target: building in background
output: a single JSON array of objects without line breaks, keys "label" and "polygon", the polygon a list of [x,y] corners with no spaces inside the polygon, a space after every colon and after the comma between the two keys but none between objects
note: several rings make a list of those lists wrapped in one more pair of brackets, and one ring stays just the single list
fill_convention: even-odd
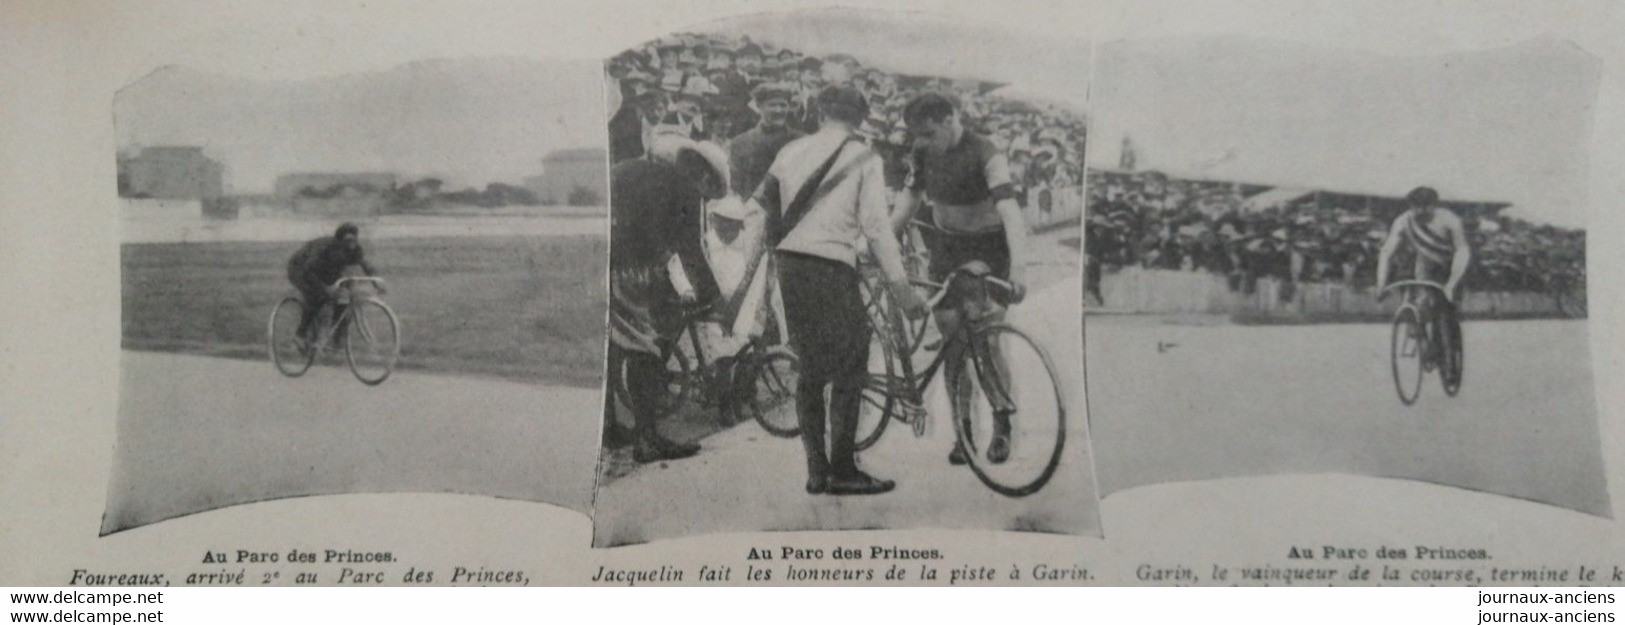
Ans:
[{"label": "building in background", "polygon": [[543,168],[541,176],[527,177],[524,184],[535,192],[543,204],[552,205],[599,206],[605,204],[609,177],[607,152],[602,148],[578,148],[552,152],[542,159]]},{"label": "building in background", "polygon": [[393,191],[398,183],[399,177],[396,173],[382,172],[339,173],[316,173],[307,172],[285,174],[278,177],[274,187],[275,195],[283,198],[306,197],[329,198],[344,195],[376,195]]},{"label": "building in background", "polygon": [[219,197],[224,194],[225,165],[207,157],[199,146],[154,146],[144,148],[132,156],[119,155],[118,162],[119,193],[121,197],[178,200],[196,200]]}]

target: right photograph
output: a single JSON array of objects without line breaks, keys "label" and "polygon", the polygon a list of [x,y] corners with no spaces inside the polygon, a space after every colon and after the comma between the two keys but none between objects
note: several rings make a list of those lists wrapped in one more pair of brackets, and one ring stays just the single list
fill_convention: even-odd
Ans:
[{"label": "right photograph", "polygon": [[1090,423],[1101,495],[1169,482],[1293,474],[1338,473],[1413,480],[1522,499],[1610,518],[1588,342],[1586,283],[1587,163],[1600,63],[1569,42],[1547,37],[1499,49],[1435,56],[1398,56],[1243,38],[1189,37],[1107,44],[1098,48],[1090,104],[1085,241],[1085,352]]}]

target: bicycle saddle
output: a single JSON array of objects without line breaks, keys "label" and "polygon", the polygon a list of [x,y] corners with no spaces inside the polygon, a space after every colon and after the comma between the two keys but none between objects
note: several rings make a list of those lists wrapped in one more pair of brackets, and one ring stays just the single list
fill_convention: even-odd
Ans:
[{"label": "bicycle saddle", "polygon": [[979,278],[992,274],[992,269],[985,261],[977,260],[973,260],[959,267],[957,271],[973,277]]}]

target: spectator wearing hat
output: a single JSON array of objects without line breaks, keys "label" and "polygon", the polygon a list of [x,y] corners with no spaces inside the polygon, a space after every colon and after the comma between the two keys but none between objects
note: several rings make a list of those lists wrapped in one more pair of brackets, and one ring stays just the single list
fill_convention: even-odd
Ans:
[{"label": "spectator wearing hat", "polygon": [[735,60],[735,53],[733,49],[724,45],[717,43],[712,43],[707,48],[707,58],[704,70],[708,73],[716,70],[733,69]]},{"label": "spectator wearing hat", "polygon": [[736,50],[736,68],[750,82],[752,88],[761,82],[760,75],[764,61],[761,47],[753,43],[745,43]]},{"label": "spectator wearing hat", "polygon": [[646,90],[624,100],[622,104],[608,124],[611,160],[616,163],[643,156],[645,152],[644,139],[665,114],[667,105],[666,96],[660,91]]},{"label": "spectator wearing hat", "polygon": [[734,191],[742,197],[748,197],[755,191],[779,152],[786,144],[806,134],[787,125],[791,104],[791,92],[787,85],[773,83],[759,86],[753,91],[752,96],[761,117],[756,127],[736,137],[729,145],[730,170]]},{"label": "spectator wearing hat", "polygon": [[850,55],[842,54],[831,54],[825,58],[820,68],[822,84],[848,86],[852,85],[860,66],[858,61]]},{"label": "spectator wearing hat", "polygon": [[[799,97],[791,114],[789,124],[805,133],[812,133],[818,131],[820,116],[817,100],[823,86],[822,72],[823,62],[815,57],[805,57],[793,66],[797,74],[796,78],[799,86]],[[786,69],[787,74],[792,70]]]},{"label": "spectator wearing hat", "polygon": [[708,140],[709,136],[705,118],[706,96],[715,92],[708,83],[698,77],[673,96],[670,108],[660,123],[665,131],[675,133],[699,141]]},{"label": "spectator wearing hat", "polygon": [[869,324],[860,293],[860,278],[856,268],[860,240],[867,242],[900,305],[914,317],[924,313],[924,304],[908,284],[896,238],[888,226],[886,191],[881,163],[871,150],[852,136],[857,126],[867,117],[868,106],[861,93],[850,87],[830,87],[819,93],[820,131],[784,146],[752,199],[769,214],[770,242],[774,247],[790,343],[801,360],[801,374],[797,382],[797,412],[808,465],[808,494],[863,495],[891,491],[896,483],[867,475],[856,466],[856,433],[869,352]]},{"label": "spectator wearing hat", "polygon": [[1028,147],[1024,146],[1012,146],[1007,152],[1013,188],[1018,205],[1025,210],[1028,201],[1027,192],[1032,186],[1033,176],[1035,172],[1032,166],[1032,157]]},{"label": "spectator wearing hat", "polygon": [[655,46],[658,68],[662,73],[679,69],[681,56],[684,49],[683,45],[675,40],[667,39],[659,41]]},{"label": "spectator wearing hat", "polygon": [[706,73],[707,80],[718,92],[712,99],[714,138],[720,141],[728,140],[747,130],[756,123],[756,115],[750,108],[752,86],[750,80],[733,65],[733,51],[725,47],[718,47],[713,50],[712,61]]}]

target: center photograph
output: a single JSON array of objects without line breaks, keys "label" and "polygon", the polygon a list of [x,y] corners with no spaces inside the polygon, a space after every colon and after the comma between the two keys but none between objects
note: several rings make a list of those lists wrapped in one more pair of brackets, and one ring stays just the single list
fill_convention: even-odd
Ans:
[{"label": "center photograph", "polygon": [[1081,227],[1090,45],[1083,41],[948,22],[923,15],[832,9],[759,15],[701,25],[632,47],[606,61],[607,130],[611,169],[610,306],[603,437],[594,500],[595,546],[607,547],[718,532],[939,528],[1100,535],[1096,488],[1083,401]]}]

